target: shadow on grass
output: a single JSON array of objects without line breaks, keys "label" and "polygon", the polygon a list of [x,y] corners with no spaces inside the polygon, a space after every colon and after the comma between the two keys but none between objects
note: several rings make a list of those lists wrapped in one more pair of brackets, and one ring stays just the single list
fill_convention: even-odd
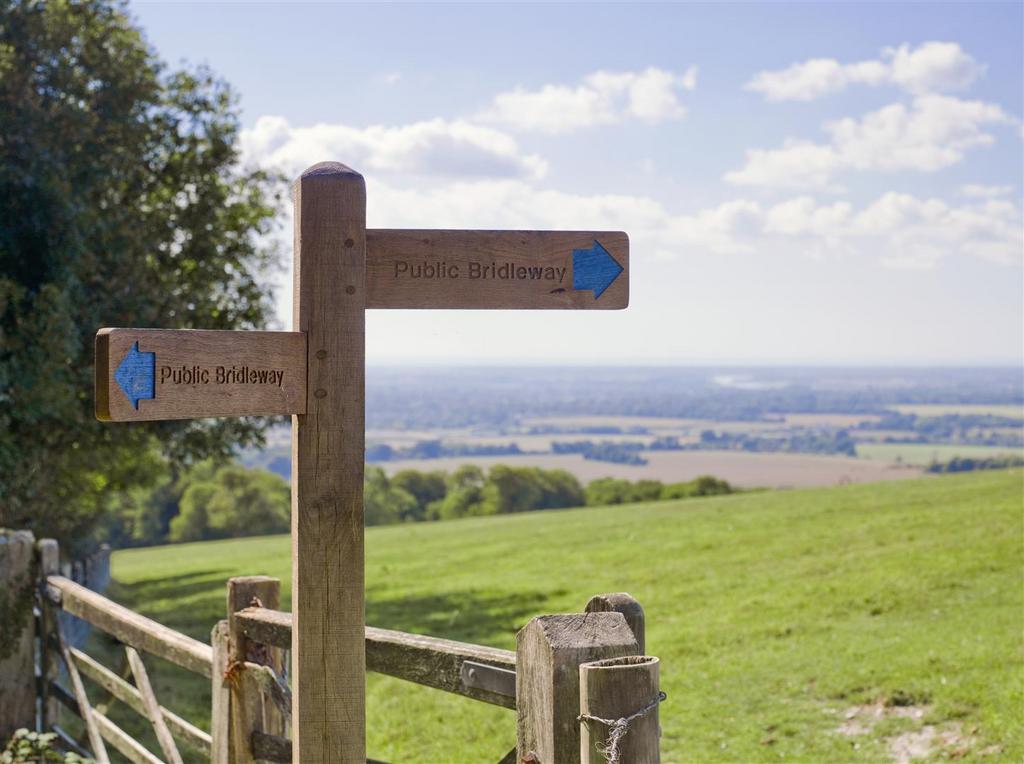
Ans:
[{"label": "shadow on grass", "polygon": [[534,615],[544,612],[544,603],[564,593],[538,590],[491,594],[472,591],[458,591],[419,596],[394,597],[387,599],[376,599],[372,588],[367,591],[367,623],[374,626],[461,641],[507,647],[514,641],[515,633]]},{"label": "shadow on grass", "polygon": [[137,580],[131,583],[113,581],[107,594],[112,599],[169,627],[208,644],[210,632],[217,621],[226,617],[226,583],[231,574],[231,569],[209,569],[173,576]]},{"label": "shadow on grass", "polygon": [[[535,615],[546,612],[545,607],[552,598],[563,596],[565,592],[534,590],[506,593],[471,591],[453,591],[422,596],[403,596],[377,599],[375,593],[383,590],[371,587],[367,592],[367,622],[375,626],[473,643],[513,648],[516,631]],[[108,596],[125,606],[143,613],[174,629],[208,644],[212,624],[225,617],[225,585],[231,571],[209,569],[171,577],[139,580],[131,583],[113,582]],[[210,729],[210,680],[187,672],[162,660],[147,656],[145,661],[160,702],[203,729]],[[148,722],[120,704],[115,704],[111,711],[111,718],[153,751],[159,750]],[[94,630],[86,651],[116,670],[123,659],[123,646],[110,637]],[[201,758],[183,750],[186,763],[199,762]],[[97,687],[90,687],[94,702],[102,699]]]}]

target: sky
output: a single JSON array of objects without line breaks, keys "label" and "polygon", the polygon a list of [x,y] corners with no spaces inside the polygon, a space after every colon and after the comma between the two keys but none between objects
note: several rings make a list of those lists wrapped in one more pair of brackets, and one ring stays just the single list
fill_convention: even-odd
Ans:
[{"label": "sky", "polygon": [[[370,363],[1024,365],[1024,4],[836,4],[320,4],[131,2],[128,7],[159,56],[170,63],[206,64],[232,84],[241,98],[243,161],[297,175],[314,162],[336,159],[366,176],[369,227],[625,230],[630,236],[630,307],[624,311],[369,311],[366,354]],[[290,272],[275,277],[280,328],[291,326]],[[290,211],[285,210],[281,235],[290,259]]]}]

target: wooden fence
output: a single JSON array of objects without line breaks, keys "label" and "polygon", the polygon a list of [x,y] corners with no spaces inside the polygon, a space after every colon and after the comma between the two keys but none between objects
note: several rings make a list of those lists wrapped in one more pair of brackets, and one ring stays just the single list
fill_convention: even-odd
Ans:
[{"label": "wooden fence", "polygon": [[[293,703],[287,681],[287,652],[292,644],[292,614],[280,610],[280,581],[262,576],[232,578],[227,582],[226,617],[213,628],[209,645],[161,625],[60,574],[57,542],[45,539],[35,544],[35,557],[24,554],[25,533],[16,544],[0,545],[0,590],[15,578],[28,582],[35,595],[37,661],[28,660],[28,680],[0,662],[0,697],[18,695],[17,702],[0,703],[0,725],[10,729],[15,707],[21,727],[29,709],[36,710],[35,728],[57,733],[64,747],[93,757],[101,764],[110,761],[107,745],[135,764],[182,763],[185,748],[190,758],[225,764],[292,761],[288,732]],[[366,669],[516,711],[516,745],[500,764],[597,764],[608,760],[642,764],[659,761],[658,659],[644,656],[644,610],[626,593],[593,596],[583,613],[534,617],[517,635],[517,650],[512,651],[367,626],[365,634]],[[212,697],[209,733],[159,704],[146,670],[143,655],[158,657],[211,680]],[[68,643],[59,613],[71,614],[119,641],[124,648],[132,682]],[[160,750],[151,751],[117,725],[91,700],[98,691],[132,709],[151,724]],[[61,725],[60,706],[82,720],[85,733],[76,738]],[[17,643],[24,667],[25,639],[20,633]],[[32,627],[26,630],[31,658]]]}]

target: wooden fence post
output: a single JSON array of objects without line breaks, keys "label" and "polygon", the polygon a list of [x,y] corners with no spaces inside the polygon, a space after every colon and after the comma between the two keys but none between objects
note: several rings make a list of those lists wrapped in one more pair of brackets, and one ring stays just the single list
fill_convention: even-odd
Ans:
[{"label": "wooden fence post", "polygon": [[578,717],[580,712],[579,665],[586,662],[638,654],[638,644],[623,615],[616,611],[586,614],[550,615],[535,618],[517,634],[516,667],[517,735],[517,754],[520,762],[532,764],[574,764],[580,762],[580,728]]},{"label": "wooden fence post", "polygon": [[305,764],[365,764],[365,650],[363,489],[365,394],[366,192],[363,177],[342,164],[327,162],[310,167],[295,183],[295,223],[294,330],[307,333],[307,389],[306,414],[293,416],[292,515],[292,611],[293,761]]},{"label": "wooden fence post", "polygon": [[252,642],[246,637],[237,623],[234,614],[249,607],[260,606],[278,610],[280,606],[280,579],[263,576],[232,577],[227,583],[227,609],[229,621],[228,648],[229,683],[230,687],[229,734],[230,741],[228,761],[232,764],[248,764],[253,761],[251,739],[254,732],[284,735],[284,718],[268,694],[262,691],[256,678],[240,667],[247,662],[268,666],[279,677],[281,673],[284,651]]},{"label": "wooden fence post", "polygon": [[19,728],[35,729],[36,720],[36,695],[33,641],[34,629],[33,607],[36,581],[34,574],[34,538],[28,531],[8,531],[0,529],[0,747]]},{"label": "wooden fence post", "polygon": [[[580,664],[581,764],[603,764],[610,760],[640,764],[660,764],[660,731],[658,719],[659,691],[658,658],[646,656],[628,656]],[[618,731],[609,722],[617,721],[622,725]]]},{"label": "wooden fence post", "polygon": [[229,624],[227,620],[222,620],[215,625],[211,633],[212,658],[211,675],[211,764],[230,764],[230,730],[231,692],[226,676],[228,668],[229,640]]},{"label": "wooden fence post", "polygon": [[640,654],[644,654],[646,650],[645,643],[645,616],[643,608],[637,600],[629,594],[624,592],[594,595],[588,602],[585,609],[586,613],[601,612],[619,612],[624,616],[637,641]]},{"label": "wooden fence post", "polygon": [[[55,639],[57,634],[56,624],[57,614],[51,606],[47,604],[46,597],[42,595],[40,602],[39,634],[40,678],[39,695],[41,699],[41,730],[47,731],[59,722],[59,702],[51,695],[50,684],[58,679],[60,670],[58,661],[47,643],[51,638]],[[36,543],[40,590],[45,594],[46,580],[48,576],[59,574],[60,565],[58,541],[52,539],[41,539]]]}]

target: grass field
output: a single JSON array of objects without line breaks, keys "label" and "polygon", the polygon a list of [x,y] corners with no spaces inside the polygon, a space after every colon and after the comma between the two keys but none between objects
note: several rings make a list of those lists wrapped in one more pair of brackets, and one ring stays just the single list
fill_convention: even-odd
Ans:
[{"label": "grass field", "polygon": [[986,415],[1020,419],[1024,419],[1024,407],[1010,404],[1005,405],[993,404],[909,404],[888,407],[905,414],[914,414],[921,417],[935,417],[949,415]]},{"label": "grass field", "polygon": [[947,461],[955,457],[991,457],[1007,455],[1024,456],[1024,449],[1018,448],[941,444],[863,443],[857,445],[858,458],[892,463],[898,461],[908,465],[926,466],[933,461]]},{"label": "grass field", "polygon": [[[1023,473],[996,471],[911,481],[746,495],[601,509],[574,510],[369,529],[367,533],[368,620],[375,625],[512,648],[515,630],[536,614],[578,611],[595,592],[626,590],[642,601],[648,616],[648,651],[662,659],[664,754],[665,762],[873,762],[895,760],[903,750],[924,750],[969,761],[1021,761],[1024,756],[1024,649]],[[261,573],[281,577],[287,594],[290,563],[286,536],[118,552],[114,557],[114,598],[203,640],[224,612],[224,581],[229,575]],[[514,713],[387,678],[371,676],[368,687],[369,753],[390,762],[495,762],[514,744]],[[168,668],[152,659],[160,701],[207,724],[207,682],[181,680]]]}]

